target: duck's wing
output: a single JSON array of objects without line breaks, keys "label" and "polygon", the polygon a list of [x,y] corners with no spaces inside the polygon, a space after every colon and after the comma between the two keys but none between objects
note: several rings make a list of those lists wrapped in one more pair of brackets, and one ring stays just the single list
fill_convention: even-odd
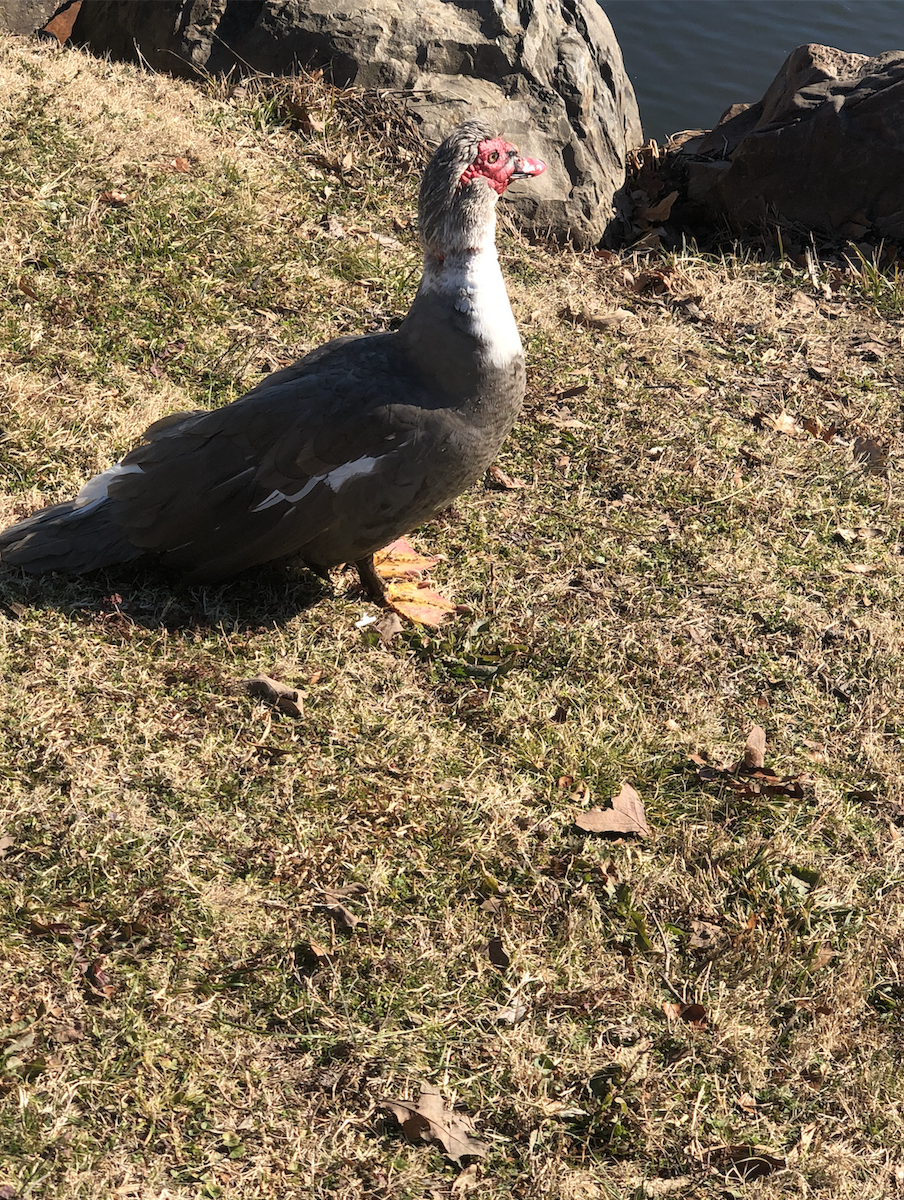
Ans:
[{"label": "duck's wing", "polygon": [[[304,554],[306,545],[318,543],[317,562],[343,561],[346,538],[331,557],[327,532],[358,522],[365,530],[408,506],[425,483],[428,469],[425,447],[442,438],[443,409],[377,339],[357,339],[329,354],[321,351],[266,380],[240,400],[219,410],[167,418],[148,429],[141,443],[126,456],[107,490],[109,516],[132,544],[199,579],[219,578],[261,562],[291,554]],[[361,508],[366,493],[371,511]]]}]

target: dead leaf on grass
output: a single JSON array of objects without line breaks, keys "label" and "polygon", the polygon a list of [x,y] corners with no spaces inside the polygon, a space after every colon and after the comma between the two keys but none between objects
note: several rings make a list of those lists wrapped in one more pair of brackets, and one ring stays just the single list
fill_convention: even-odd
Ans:
[{"label": "dead leaf on grass", "polygon": [[874,341],[866,341],[859,344],[857,348],[863,358],[872,361],[882,361],[887,357],[888,351],[888,347],[881,343]]},{"label": "dead leaf on grass", "polygon": [[446,1108],[441,1095],[431,1084],[420,1084],[420,1096],[416,1102],[411,1101],[383,1100],[382,1104],[396,1119],[409,1140],[415,1143],[432,1140],[439,1143],[450,1160],[460,1165],[463,1158],[468,1157],[480,1158],[486,1156],[490,1146],[471,1135],[476,1123],[469,1116]]},{"label": "dead leaf on grass", "polygon": [[372,628],[382,642],[388,643],[402,630],[403,626],[400,616],[394,610],[388,610],[373,622]]},{"label": "dead leaf on grass", "polygon": [[327,913],[337,927],[343,932],[351,932],[361,920],[348,910],[345,906],[338,902],[326,900],[316,906]]},{"label": "dead leaf on grass", "polygon": [[657,203],[645,209],[639,214],[642,220],[648,221],[653,224],[668,220],[674,203],[679,194],[677,190],[674,190]]},{"label": "dead leaf on grass", "polygon": [[888,475],[888,467],[889,449],[873,437],[858,437],[854,439],[853,450],[855,461],[864,466],[869,473],[884,477]]},{"label": "dead leaf on grass", "polygon": [[808,417],[802,420],[801,424],[804,430],[812,436],[827,443],[831,443],[840,431],[838,426],[834,423],[828,426],[823,426],[816,418]]},{"label": "dead leaf on grass", "polygon": [[620,791],[612,800],[612,807],[608,809],[592,809],[575,817],[575,825],[584,832],[622,835],[631,834],[646,838],[652,833],[645,816],[645,808],[637,792],[631,785],[623,783]]},{"label": "dead leaf on grass", "polygon": [[755,420],[759,417],[759,423],[763,427],[788,436],[797,437],[802,432],[795,416],[784,410],[774,415],[757,413]]},{"label": "dead leaf on grass", "polygon": [[359,897],[367,893],[367,887],[359,882],[333,888],[326,888],[320,889],[323,900],[316,906],[327,913],[337,927],[343,932],[351,932],[361,920],[341,902],[346,899]]},{"label": "dead leaf on grass", "polygon": [[518,490],[527,487],[527,484],[519,478],[515,478],[507,474],[500,468],[494,464],[489,467],[487,473],[491,480],[504,490]]},{"label": "dead leaf on grass", "polygon": [[452,1197],[461,1196],[479,1187],[479,1177],[477,1164],[473,1163],[462,1171],[452,1184],[451,1189]]},{"label": "dead leaf on grass", "polygon": [[511,960],[509,955],[504,948],[501,938],[497,936],[490,939],[487,945],[487,954],[491,963],[498,968],[505,970],[509,967]]},{"label": "dead leaf on grass", "polygon": [[691,925],[692,933],[688,943],[690,947],[696,949],[711,949],[717,946],[725,937],[720,927],[710,922],[699,920],[692,920]]},{"label": "dead leaf on grass", "polygon": [[262,674],[259,674],[243,682],[250,695],[259,697],[272,704],[282,712],[296,718],[303,717],[302,700],[302,693],[298,690]]},{"label": "dead leaf on grass", "polygon": [[127,194],[117,190],[108,190],[101,193],[98,198],[100,202],[115,206],[121,206],[129,203],[131,197]]},{"label": "dead leaf on grass", "polygon": [[15,845],[16,840],[14,836],[6,834],[0,837],[0,858],[5,857],[10,848]]},{"label": "dead leaf on grass", "polygon": [[746,1145],[720,1147],[707,1152],[707,1158],[710,1164],[728,1176],[746,1182],[767,1176],[777,1170],[786,1169],[786,1159],[775,1156],[761,1147]]},{"label": "dead leaf on grass", "polygon": [[612,328],[616,328],[628,318],[633,315],[629,310],[618,308],[609,312],[600,313],[587,306],[577,308],[567,305],[558,314],[564,319],[588,329],[603,331]]},{"label": "dead leaf on grass", "polygon": [[760,727],[756,726],[751,730],[742,759],[731,766],[712,766],[700,754],[691,754],[690,759],[695,766],[698,779],[704,783],[719,783],[743,797],[750,798],[761,795],[779,795],[795,799],[802,799],[804,776],[800,775],[791,779],[783,779],[771,773],[764,765],[765,733]]},{"label": "dead leaf on grass", "polygon": [[749,770],[764,768],[765,758],[766,734],[761,726],[754,726],[749,734],[745,747],[743,759],[744,767]]},{"label": "dead leaf on grass", "polygon": [[86,987],[90,995],[100,999],[109,999],[115,994],[116,990],[104,968],[104,957],[100,956],[90,963],[78,963],[84,975]]},{"label": "dead leaf on grass", "polygon": [[681,1020],[696,1028],[706,1028],[708,1023],[706,1011],[703,1005],[697,1002],[685,1004],[674,1002],[665,1002],[662,1006],[663,1011],[670,1020]]}]

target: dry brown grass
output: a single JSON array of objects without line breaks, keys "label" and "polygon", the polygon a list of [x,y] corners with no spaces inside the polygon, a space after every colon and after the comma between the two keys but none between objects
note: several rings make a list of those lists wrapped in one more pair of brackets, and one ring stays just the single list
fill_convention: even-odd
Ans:
[{"label": "dry brown grass", "polygon": [[[478,487],[418,537],[448,557],[436,577],[475,613],[437,634],[408,630],[385,647],[354,628],[366,605],[346,574],[334,586],[275,570],[217,588],[185,588],[144,570],[69,581],[0,574],[2,833],[14,838],[0,860],[5,971],[0,1175],[23,1197],[450,1197],[457,1173],[436,1147],[408,1145],[379,1106],[428,1080],[475,1117],[488,1145],[475,1197],[892,1196],[902,1193],[901,976],[902,805],[901,524],[896,443],[902,370],[900,296],[869,272],[837,278],[829,299],[796,266],[685,254],[646,260],[532,248],[508,231],[502,252],[531,367],[528,406],[499,463],[527,488]],[[386,153],[350,103],[307,85],[325,130],[304,134],[283,123],[280,97],[261,84],[232,99],[67,52],[8,41],[0,49],[4,435],[0,519],[68,494],[164,411],[227,402],[266,370],[334,334],[382,326],[405,310],[417,275],[414,152]],[[688,755],[735,761],[753,723],[767,728],[769,762],[782,776],[806,775],[803,797],[742,797],[699,782]],[[573,815],[613,794],[622,778],[639,788],[654,834],[647,842],[610,844],[579,834]],[[304,690],[304,718],[295,722],[247,696],[239,682],[262,670]],[[787,1164],[754,1182],[733,1179],[719,1148],[758,1144]],[[346,903],[362,921],[348,936],[333,928],[318,890],[357,881],[368,891]],[[834,441],[773,431],[755,415],[786,412],[840,428]],[[856,436],[890,443],[889,473],[871,473],[852,453]],[[667,1016],[677,995],[705,1006],[705,1029]],[[712,950],[691,944],[699,920],[718,928]],[[499,935],[512,961],[494,967],[485,947]],[[592,317],[626,308],[622,324],[598,330]],[[513,1003],[526,1009],[513,1027],[497,1019]]]}]

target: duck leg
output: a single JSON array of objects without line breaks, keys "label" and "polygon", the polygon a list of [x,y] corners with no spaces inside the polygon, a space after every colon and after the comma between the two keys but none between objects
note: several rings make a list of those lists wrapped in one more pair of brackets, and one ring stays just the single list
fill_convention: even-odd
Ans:
[{"label": "duck leg", "polygon": [[375,566],[373,555],[369,555],[364,558],[357,560],[354,564],[358,572],[361,583],[365,591],[372,600],[383,607],[388,604],[387,592],[388,588],[387,581],[381,577]]}]

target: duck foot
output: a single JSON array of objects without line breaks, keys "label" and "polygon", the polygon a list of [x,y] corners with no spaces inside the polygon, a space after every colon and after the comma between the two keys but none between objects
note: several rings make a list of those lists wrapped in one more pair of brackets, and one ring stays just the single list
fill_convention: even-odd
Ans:
[{"label": "duck foot", "polygon": [[379,587],[380,602],[413,623],[437,626],[460,609],[455,604],[431,589],[430,584],[421,579],[422,574],[440,560],[437,556],[425,556],[416,551],[406,539],[400,538],[370,558],[355,564],[358,568],[361,579],[371,596],[376,597],[377,588],[369,585],[373,577]]}]

